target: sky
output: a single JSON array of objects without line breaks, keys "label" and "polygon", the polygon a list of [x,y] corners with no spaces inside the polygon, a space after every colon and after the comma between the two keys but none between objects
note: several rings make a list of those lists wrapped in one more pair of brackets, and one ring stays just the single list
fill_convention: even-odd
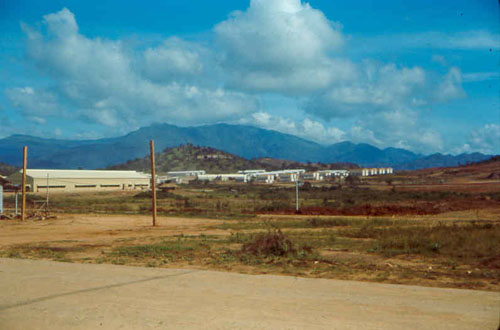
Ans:
[{"label": "sky", "polygon": [[254,0],[248,1],[165,0],[149,1],[113,0],[87,1],[67,0],[0,0],[0,138],[15,134],[26,134],[48,138],[71,139],[91,139],[116,136],[156,123],[168,123],[180,126],[193,126],[220,123],[245,124],[292,134],[326,145],[344,141],[371,144],[381,148],[399,147],[423,154],[439,152],[454,154],[476,152],[500,154],[500,8],[497,0],[411,1]]}]

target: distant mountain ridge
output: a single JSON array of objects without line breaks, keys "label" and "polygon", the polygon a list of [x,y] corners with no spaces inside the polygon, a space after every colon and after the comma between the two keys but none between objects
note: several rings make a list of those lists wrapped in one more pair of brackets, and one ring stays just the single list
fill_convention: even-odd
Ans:
[{"label": "distant mountain ridge", "polygon": [[464,164],[472,159],[476,161],[487,159],[491,155],[475,154],[465,154],[456,156],[437,154],[426,157],[401,148],[392,148],[380,149],[371,145],[362,143],[342,142],[326,146],[291,135],[249,126],[240,125],[220,124],[191,127],[180,127],[169,124],[154,124],[119,137],[91,140],[69,140],[47,139],[24,135],[14,135],[0,140],[0,161],[15,166],[20,166],[22,162],[21,150],[24,145],[28,145],[29,151],[28,166],[32,168],[84,168],[89,169],[102,168],[123,163],[131,159],[143,157],[149,153],[148,141],[153,139],[158,150],[190,143],[194,145],[216,148],[247,159],[262,158],[275,158],[303,162],[315,162],[330,163],[349,162],[368,167],[383,166],[392,166],[398,169],[409,169]]}]

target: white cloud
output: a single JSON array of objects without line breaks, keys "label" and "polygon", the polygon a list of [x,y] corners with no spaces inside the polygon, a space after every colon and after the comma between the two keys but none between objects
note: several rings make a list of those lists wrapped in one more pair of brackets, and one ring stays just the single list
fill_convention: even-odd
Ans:
[{"label": "white cloud", "polygon": [[441,64],[443,66],[447,66],[447,62],[444,56],[435,54],[435,55],[432,56],[432,61]]},{"label": "white cloud", "polygon": [[[137,66],[128,51],[121,42],[117,41],[87,38],[78,32],[78,27],[73,14],[66,8],[59,12],[44,16],[44,23],[47,29],[45,34],[26,25],[22,27],[28,36],[28,53],[35,63],[59,84],[50,92],[62,99],[67,106],[75,109],[73,115],[100,124],[116,128],[125,127],[134,128],[160,121],[178,122],[192,124],[232,119],[256,110],[257,104],[253,97],[234,91],[229,91],[218,88],[207,88],[190,81],[174,80],[169,76],[194,75],[202,69],[198,51],[202,48],[173,38],[167,40],[157,48],[149,48],[143,53],[144,64]],[[15,106],[23,108],[27,113],[41,117],[53,114],[49,109],[49,100],[46,107],[39,107],[27,91],[19,89],[11,92],[10,98]],[[147,78],[141,75],[141,68],[145,70]],[[151,72],[157,67],[157,76]]]},{"label": "white cloud", "polygon": [[[487,77],[472,73],[464,75],[454,66],[444,77],[417,66],[399,66],[393,63],[381,63],[370,60],[355,63],[344,55],[344,49],[348,47],[341,25],[327,19],[322,12],[299,0],[253,0],[246,11],[233,13],[229,18],[214,27],[214,48],[171,36],[159,44],[137,49],[122,41],[88,37],[80,33],[74,15],[67,9],[44,16],[42,30],[22,25],[28,38],[27,47],[29,57],[51,81],[51,86],[40,89],[28,86],[8,89],[6,94],[12,105],[33,122],[43,123],[51,116],[65,116],[109,127],[109,131],[124,132],[156,122],[169,122],[182,125],[211,123],[222,121],[243,122],[296,135],[326,144],[347,140],[372,143],[380,147],[397,146],[422,152],[442,150],[442,137],[422,122],[419,114],[432,104],[466,96],[461,83]],[[293,100],[304,111],[302,120],[289,120],[285,110],[277,117],[261,110],[258,100],[259,96],[268,94]],[[331,119],[348,116],[355,125],[341,129],[334,127]],[[433,61],[445,63],[445,59],[435,54]]]},{"label": "white cloud", "polygon": [[483,81],[496,80],[500,78],[500,72],[473,72],[469,73],[464,73],[463,76],[463,81],[466,82],[478,82]]},{"label": "white cloud", "polygon": [[454,49],[457,50],[496,50],[500,49],[500,34],[491,32],[487,30],[472,30],[452,33],[446,33],[437,31],[433,31],[418,33],[392,34],[363,39],[364,48],[369,51],[391,51],[392,47],[387,47],[388,44],[398,48]]},{"label": "white cloud", "polygon": [[380,148],[395,147],[408,149],[421,153],[437,152],[443,151],[444,143],[439,133],[422,124],[416,112],[409,110],[401,110],[371,114],[362,120],[358,120],[350,129],[344,130],[326,123],[317,121],[307,117],[300,119],[294,120],[264,112],[257,112],[239,121],[239,123],[255,125],[266,129],[270,129],[294,135],[323,144],[328,145],[344,141],[351,141],[355,143],[369,143]]},{"label": "white cloud", "polygon": [[144,59],[144,72],[147,77],[154,81],[163,82],[175,80],[177,81],[185,76],[191,78],[202,73],[204,68],[202,58],[210,55],[208,50],[195,43],[186,42],[176,37],[171,37],[163,42],[159,47],[151,47],[146,50],[143,55]]},{"label": "white cloud", "polygon": [[488,154],[500,154],[500,124],[487,124],[482,127],[474,130],[470,134],[467,143],[455,152],[464,152],[477,151]]},{"label": "white cloud", "polygon": [[466,96],[465,92],[462,87],[462,75],[459,69],[453,66],[449,71],[444,78],[440,84],[437,90],[436,99],[443,102],[453,99],[462,98]]},{"label": "white cloud", "polygon": [[337,117],[343,117],[354,116],[371,112],[399,108],[405,105],[420,105],[424,103],[426,82],[426,75],[424,70],[419,67],[407,68],[398,68],[393,64],[382,65],[374,62],[367,61],[359,66],[357,80],[348,83],[336,85],[313,98],[307,106],[308,110],[326,119]]},{"label": "white cloud", "polygon": [[249,124],[258,126],[267,129],[275,130],[284,133],[295,135],[310,140],[324,144],[333,144],[345,140],[344,137],[345,133],[341,130],[335,127],[327,127],[321,123],[307,118],[302,120],[294,121],[288,118],[272,115],[266,112],[256,112],[249,117],[238,121],[243,124]]},{"label": "white cloud", "polygon": [[46,122],[40,115],[46,116],[47,115],[64,115],[63,109],[59,106],[57,98],[54,94],[48,91],[41,90],[37,90],[30,86],[20,87],[7,89],[5,93],[12,105],[20,110],[25,117],[41,124]]},{"label": "white cloud", "polygon": [[334,81],[350,79],[353,73],[353,67],[350,61],[331,57],[342,49],[344,42],[340,24],[329,21],[322,12],[299,0],[252,0],[248,9],[244,12],[236,12],[227,20],[220,23],[214,28],[217,44],[222,54],[222,66],[230,72],[230,81],[232,86],[253,91],[273,91],[297,94],[310,92],[327,86]]},{"label": "white cloud", "polygon": [[407,149],[420,153],[438,152],[443,151],[444,144],[440,134],[423,123],[417,111],[406,109],[395,110],[369,114],[362,120],[358,120],[356,124],[348,133],[348,139],[354,142],[367,142],[381,148],[391,147],[395,147]]},{"label": "white cloud", "polygon": [[444,48],[461,49],[500,49],[500,33],[492,33],[488,31],[482,30],[476,30],[474,31],[469,31],[453,34],[443,35],[445,34],[435,34],[435,37],[431,39],[432,44],[436,47],[440,46]]}]

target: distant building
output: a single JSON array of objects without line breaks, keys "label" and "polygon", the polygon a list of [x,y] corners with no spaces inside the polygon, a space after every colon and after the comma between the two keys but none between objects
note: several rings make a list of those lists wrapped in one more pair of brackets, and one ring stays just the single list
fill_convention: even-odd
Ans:
[{"label": "distant building", "polygon": [[263,183],[270,184],[274,183],[275,179],[275,175],[270,173],[260,173],[254,178],[254,182],[259,183]]},{"label": "distant building", "polygon": [[246,170],[241,170],[237,172],[240,174],[255,174],[267,172],[263,169],[244,169]]},{"label": "distant building", "polygon": [[357,176],[364,176],[362,177],[368,176],[379,175],[392,174],[393,172],[393,168],[388,167],[390,168],[366,168],[350,170],[350,174]]},{"label": "distant building", "polygon": [[217,153],[215,154],[209,154],[201,155],[197,155],[197,159],[233,159],[233,157],[229,155]]},{"label": "distant building", "polygon": [[234,181],[240,182],[244,182],[246,183],[249,179],[249,175],[245,174],[241,174],[239,173],[237,174],[220,174],[218,175],[221,181],[236,180]]},{"label": "distant building", "polygon": [[[30,191],[35,192],[46,191],[46,189],[57,191],[63,191],[116,190],[124,190],[149,189],[151,178],[149,174],[133,171],[92,170],[63,170],[41,169],[27,169],[26,174],[26,185]],[[22,169],[7,178],[13,184],[22,185]]]},{"label": "distant building", "polygon": [[308,181],[321,181],[325,178],[324,177],[318,170],[318,172],[314,172],[306,173],[301,174],[301,179]]},{"label": "distant building", "polygon": [[298,180],[299,174],[300,173],[280,173],[278,176],[280,182],[295,182]]},{"label": "distant building", "polygon": [[207,173],[203,170],[187,170],[183,171],[171,171],[167,172],[167,176],[172,177],[187,177],[201,175],[205,174]]},{"label": "distant building", "polygon": [[316,172],[323,176],[327,177],[336,176],[342,177],[346,177],[349,175],[350,171],[348,170],[320,170]]},{"label": "distant building", "polygon": [[200,174],[196,176],[198,180],[203,181],[213,181],[220,178],[221,177],[217,174]]}]

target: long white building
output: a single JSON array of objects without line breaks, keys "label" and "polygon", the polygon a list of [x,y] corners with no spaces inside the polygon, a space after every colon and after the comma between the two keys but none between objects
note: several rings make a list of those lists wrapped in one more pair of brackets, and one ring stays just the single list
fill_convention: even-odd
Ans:
[{"label": "long white building", "polygon": [[[101,190],[124,190],[147,189],[150,187],[151,175],[134,171],[91,170],[71,170],[37,169],[27,169],[26,174],[26,185],[29,191],[38,192],[49,190],[52,191],[78,191]],[[7,178],[11,183],[21,185],[22,183],[22,169],[18,172],[13,174]]]}]

